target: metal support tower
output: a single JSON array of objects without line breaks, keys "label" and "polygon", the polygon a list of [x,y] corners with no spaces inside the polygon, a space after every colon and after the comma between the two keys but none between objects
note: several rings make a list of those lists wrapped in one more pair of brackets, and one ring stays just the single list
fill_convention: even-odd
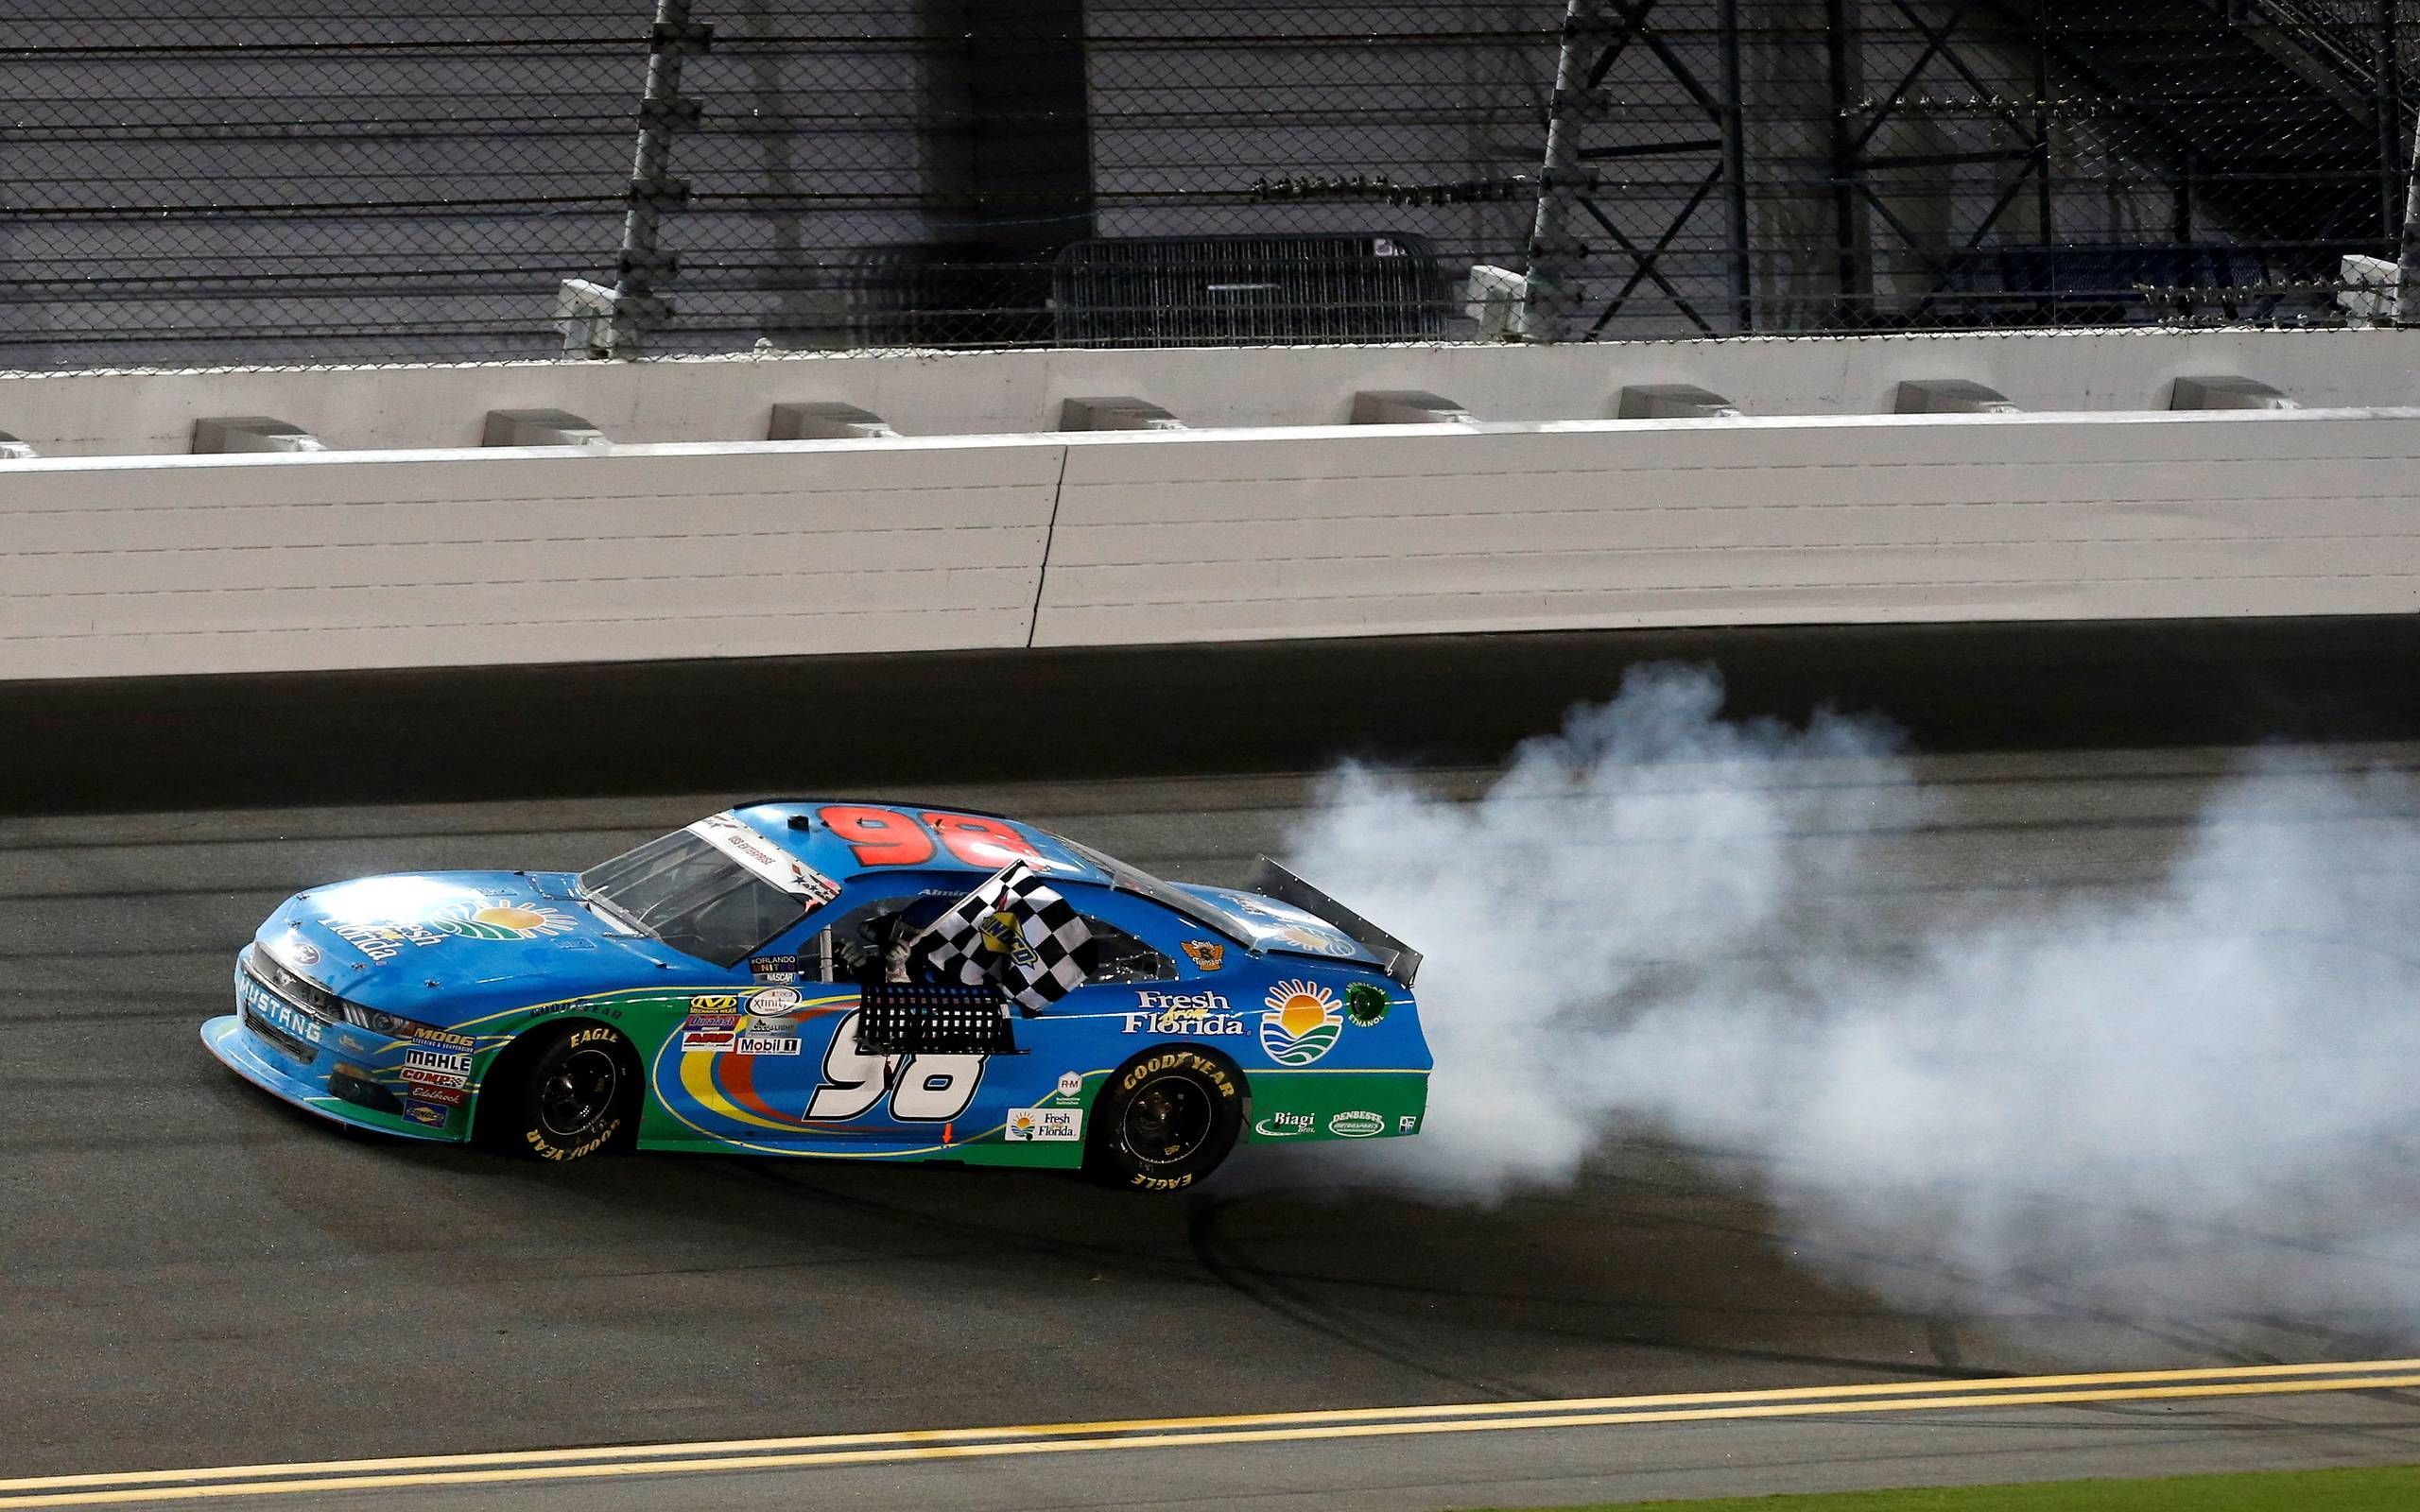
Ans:
[{"label": "metal support tower", "polygon": [[612,302],[612,353],[622,358],[640,356],[647,330],[663,324],[670,314],[670,303],[657,292],[660,282],[669,282],[676,270],[676,259],[658,245],[663,211],[686,203],[689,185],[668,174],[670,150],[676,128],[696,125],[701,114],[700,103],[680,95],[682,60],[709,51],[715,28],[691,20],[689,0],[660,0],[649,37],[650,55],[621,245]]},{"label": "metal support tower", "polygon": [[[1663,0],[1570,0],[1564,26],[1530,257],[1529,334],[1533,340],[1567,340],[1591,301],[1579,284],[1578,269],[1592,250],[1582,234],[1582,218],[1612,243],[1628,266],[1627,276],[1579,335],[1599,335],[1645,284],[1652,284],[1680,314],[1704,334],[1743,334],[1754,328],[1737,0],[1720,0],[1713,37],[1660,26],[1656,14]],[[1670,141],[1648,141],[1623,135],[1606,77],[1633,47],[1643,49],[1689,99],[1707,134]],[[1685,175],[1703,163],[1689,193],[1649,240],[1627,232],[1605,207],[1625,183],[1591,165],[1643,162],[1679,163]],[[1703,312],[1659,266],[1716,190],[1722,190],[1727,306]],[[1701,54],[1707,40],[1713,42],[1718,86],[1710,90],[1700,78]]]}]

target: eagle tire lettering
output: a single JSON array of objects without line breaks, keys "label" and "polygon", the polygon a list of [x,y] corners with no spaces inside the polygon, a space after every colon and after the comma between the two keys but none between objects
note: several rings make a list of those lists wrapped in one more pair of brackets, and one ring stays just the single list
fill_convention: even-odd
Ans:
[{"label": "eagle tire lettering", "polygon": [[639,1057],[618,1029],[608,1024],[575,1022],[540,1026],[510,1044],[484,1076],[475,1117],[474,1136],[483,1144],[555,1163],[582,1160],[629,1142],[642,1098]]}]

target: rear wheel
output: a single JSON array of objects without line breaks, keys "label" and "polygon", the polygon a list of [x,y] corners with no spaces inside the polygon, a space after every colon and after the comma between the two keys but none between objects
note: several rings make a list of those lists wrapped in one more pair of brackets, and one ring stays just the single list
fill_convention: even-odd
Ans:
[{"label": "rear wheel", "polygon": [[1119,1071],[1094,1108],[1086,1168],[1102,1180],[1140,1191],[1179,1191],[1208,1176],[1233,1149],[1242,1124],[1242,1091],[1237,1074],[1216,1057],[1185,1046],[1150,1052]]},{"label": "rear wheel", "polygon": [[[482,1093],[481,1133],[492,1144],[556,1162],[576,1160],[628,1143],[634,1133],[640,1093],[636,1057],[617,1031],[602,1024],[579,1023],[550,1028],[523,1054],[507,1057],[500,1079],[493,1076]],[[489,1107],[489,1099],[499,1094],[502,1100]]]}]

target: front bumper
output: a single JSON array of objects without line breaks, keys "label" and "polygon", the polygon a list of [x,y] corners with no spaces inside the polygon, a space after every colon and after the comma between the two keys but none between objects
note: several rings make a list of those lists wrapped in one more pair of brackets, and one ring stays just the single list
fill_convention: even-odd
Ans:
[{"label": "front bumper", "polygon": [[290,1104],[337,1123],[404,1138],[441,1143],[460,1143],[466,1135],[426,1127],[335,1097],[326,1091],[326,1073],[313,1074],[266,1049],[234,1014],[206,1020],[199,1032],[203,1044],[219,1061],[254,1085]]},{"label": "front bumper", "polygon": [[406,1058],[427,1058],[412,1043],[315,1014],[248,970],[253,954],[248,950],[239,960],[234,981],[237,1013],[210,1020],[200,1031],[205,1044],[221,1062],[254,1084],[297,1106],[343,1124],[407,1138],[456,1143],[468,1137],[470,1089],[424,1094],[403,1081]]}]

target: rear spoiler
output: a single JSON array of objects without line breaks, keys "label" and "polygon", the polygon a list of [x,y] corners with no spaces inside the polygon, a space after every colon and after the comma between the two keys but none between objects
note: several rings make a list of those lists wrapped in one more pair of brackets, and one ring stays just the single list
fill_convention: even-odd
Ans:
[{"label": "rear spoiler", "polygon": [[1265,854],[1248,885],[1249,890],[1281,901],[1319,917],[1376,955],[1388,976],[1406,988],[1411,987],[1424,956],[1328,896]]}]

